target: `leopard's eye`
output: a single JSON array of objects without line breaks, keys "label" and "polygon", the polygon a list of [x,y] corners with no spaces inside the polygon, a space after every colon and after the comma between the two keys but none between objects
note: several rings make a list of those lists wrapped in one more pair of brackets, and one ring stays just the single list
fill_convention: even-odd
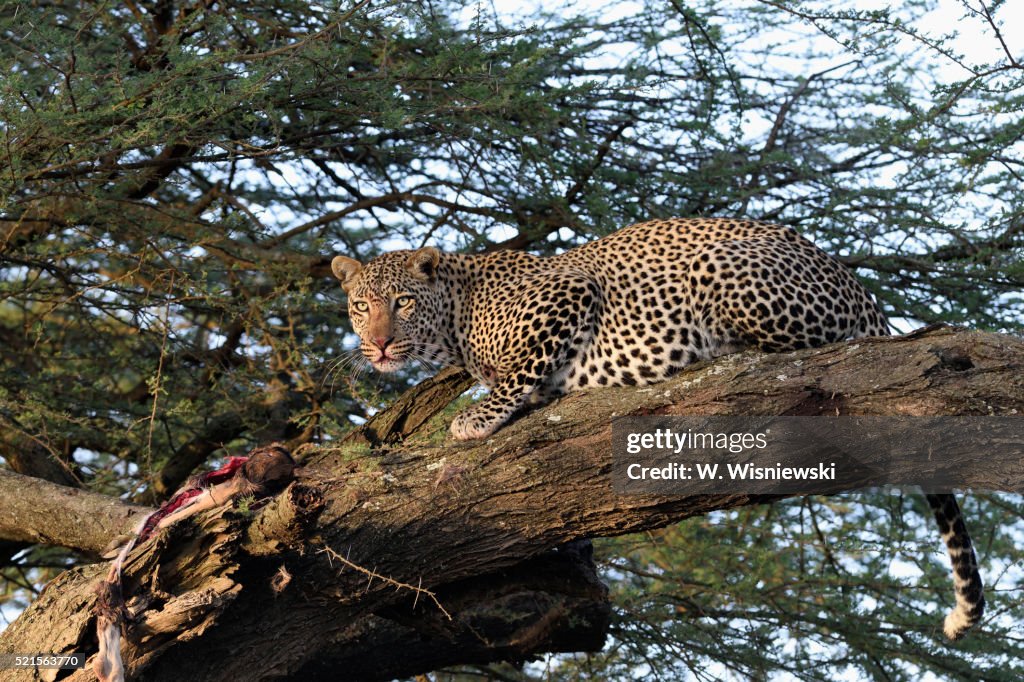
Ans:
[{"label": "leopard's eye", "polygon": [[351,305],[352,309],[356,312],[361,313],[365,313],[369,311],[369,304],[365,301],[353,301]]},{"label": "leopard's eye", "polygon": [[403,308],[407,307],[413,304],[415,300],[413,296],[409,295],[401,295],[396,298],[395,302],[398,307]]}]

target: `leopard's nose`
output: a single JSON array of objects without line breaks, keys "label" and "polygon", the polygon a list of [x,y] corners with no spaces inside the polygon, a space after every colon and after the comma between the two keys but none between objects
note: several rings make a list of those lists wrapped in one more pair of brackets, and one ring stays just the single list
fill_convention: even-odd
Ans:
[{"label": "leopard's nose", "polygon": [[383,352],[386,348],[394,339],[393,335],[388,337],[377,336],[372,338],[371,341],[377,348]]}]

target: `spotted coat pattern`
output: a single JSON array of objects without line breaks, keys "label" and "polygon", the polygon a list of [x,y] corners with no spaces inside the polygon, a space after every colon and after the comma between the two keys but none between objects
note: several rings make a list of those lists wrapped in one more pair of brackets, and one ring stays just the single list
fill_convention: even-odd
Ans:
[{"label": "spotted coat pattern", "polygon": [[[636,224],[556,256],[544,257],[509,251],[480,255],[443,254],[432,248],[388,253],[365,264],[340,255],[331,264],[349,297],[349,312],[365,358],[380,371],[395,371],[411,359],[463,366],[491,391],[487,397],[454,418],[451,434],[461,440],[489,437],[528,402],[543,401],[572,390],[615,385],[641,385],[660,381],[692,363],[749,348],[776,351],[813,347],[845,339],[888,334],[888,324],[871,296],[846,268],[788,227],[745,220],[717,219],[673,219]],[[970,541],[952,495],[929,497],[944,533],[958,523],[963,532],[946,537],[954,569],[958,609],[946,619],[947,634],[955,638],[979,619],[983,606],[980,579]]]}]

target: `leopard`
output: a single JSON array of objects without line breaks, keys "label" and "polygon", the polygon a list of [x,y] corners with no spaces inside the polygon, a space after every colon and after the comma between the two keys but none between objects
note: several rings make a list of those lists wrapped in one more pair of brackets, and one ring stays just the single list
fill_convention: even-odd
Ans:
[{"label": "leopard", "polygon": [[[332,258],[331,269],[347,295],[350,321],[360,340],[359,352],[376,371],[392,373],[413,362],[464,367],[489,393],[482,400],[457,414],[449,428],[457,441],[488,438],[529,404],[543,404],[569,392],[613,386],[642,386],[661,381],[693,364],[749,349],[783,352],[891,333],[887,320],[874,298],[849,269],[791,227],[753,220],[724,218],[671,218],[637,223],[548,257],[510,249],[477,254],[445,253],[431,246],[381,254],[365,263],[341,254]],[[945,635],[955,641],[982,619],[985,602],[976,556],[959,506],[953,494],[928,494],[927,499],[945,543],[952,567],[955,605],[943,621]]]}]

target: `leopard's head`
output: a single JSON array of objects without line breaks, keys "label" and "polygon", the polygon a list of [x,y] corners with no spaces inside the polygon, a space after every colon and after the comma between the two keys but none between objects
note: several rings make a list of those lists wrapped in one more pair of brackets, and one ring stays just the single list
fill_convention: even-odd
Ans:
[{"label": "leopard's head", "polygon": [[442,314],[445,306],[444,284],[438,280],[439,251],[431,246],[412,251],[398,251],[382,255],[364,264],[344,256],[334,257],[331,269],[348,295],[348,309],[353,328],[360,338],[360,350],[374,368],[383,372],[394,372],[411,360],[430,360],[440,358],[439,340],[444,334],[437,326],[447,317]]}]

